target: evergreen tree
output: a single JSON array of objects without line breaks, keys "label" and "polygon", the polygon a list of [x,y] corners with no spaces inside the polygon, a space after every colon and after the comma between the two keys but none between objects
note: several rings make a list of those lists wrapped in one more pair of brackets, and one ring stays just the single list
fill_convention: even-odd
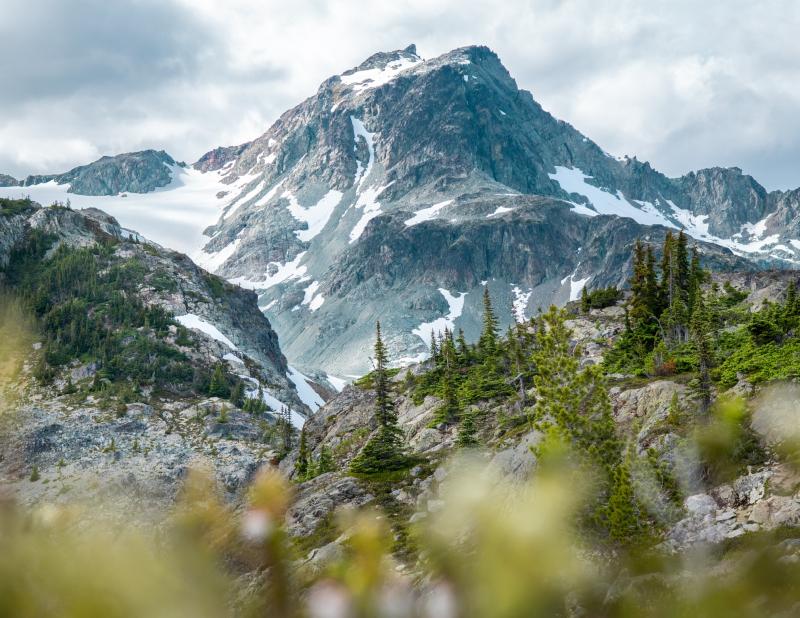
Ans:
[{"label": "evergreen tree", "polygon": [[465,366],[468,364],[470,357],[470,352],[469,347],[466,341],[463,329],[459,328],[457,342],[458,361],[460,366]]},{"label": "evergreen tree", "polygon": [[677,285],[676,276],[676,269],[674,266],[675,250],[675,240],[672,231],[668,230],[665,235],[662,252],[661,271],[661,305],[667,308],[673,305]]},{"label": "evergreen tree", "polygon": [[439,357],[439,351],[437,343],[436,334],[434,330],[431,330],[430,356],[430,357],[434,365],[438,363]]},{"label": "evergreen tree", "polygon": [[590,309],[590,305],[589,298],[586,285],[581,289],[581,311],[584,313],[588,313]]},{"label": "evergreen tree", "polygon": [[678,289],[683,303],[687,303],[690,286],[690,278],[691,274],[689,256],[687,244],[687,237],[682,229],[676,238],[674,250],[675,254],[675,260],[674,258],[676,272],[675,277]]},{"label": "evergreen tree", "polygon": [[645,263],[646,275],[645,279],[646,285],[646,305],[650,316],[656,315],[660,314],[659,286],[655,266],[655,258],[652,246],[648,245],[646,252],[646,265]]},{"label": "evergreen tree", "polygon": [[456,386],[454,381],[453,370],[450,368],[445,368],[442,383],[442,397],[443,401],[438,409],[434,418],[434,425],[442,424],[449,425],[457,421],[459,413],[459,403],[456,391]]},{"label": "evergreen tree", "polygon": [[[795,280],[792,280],[788,285],[784,307],[784,317],[790,320],[798,315],[798,299]],[[790,327],[794,325],[789,324]]]},{"label": "evergreen tree", "polygon": [[226,398],[229,394],[229,390],[225,378],[222,365],[221,363],[217,363],[211,378],[208,389],[209,396]]},{"label": "evergreen tree", "polygon": [[318,457],[315,471],[317,476],[325,473],[335,471],[335,466],[333,456],[329,447],[324,446],[320,449],[320,453]]},{"label": "evergreen tree", "polygon": [[493,355],[496,351],[497,343],[497,333],[498,323],[492,305],[488,285],[485,285],[483,295],[483,326],[478,345],[479,350],[484,357]]},{"label": "evergreen tree", "polygon": [[380,322],[376,326],[376,339],[374,351],[375,357],[374,362],[373,381],[375,393],[375,415],[378,425],[377,432],[367,443],[362,450],[352,461],[350,467],[353,472],[366,474],[403,469],[409,464],[409,458],[404,454],[403,435],[397,423],[397,418],[390,388],[390,381],[386,366],[388,358],[386,349],[381,337]]},{"label": "evergreen tree", "polygon": [[709,410],[711,402],[711,385],[710,370],[712,363],[712,343],[710,335],[710,325],[708,316],[702,294],[696,299],[694,313],[692,317],[691,333],[698,359],[698,374],[695,389],[700,400],[700,407],[703,414]]},{"label": "evergreen tree", "polygon": [[621,464],[613,470],[610,494],[605,509],[605,516],[607,528],[612,539],[623,544],[628,544],[638,538],[643,530],[646,517],[642,511],[635,496],[631,474],[631,458],[629,449]]},{"label": "evergreen tree", "polygon": [[478,441],[476,436],[477,432],[475,424],[474,413],[465,412],[461,417],[456,442],[457,447],[462,448],[468,448],[478,446]]},{"label": "evergreen tree", "polygon": [[706,272],[701,268],[699,252],[696,247],[692,247],[692,252],[689,270],[688,295],[687,301],[689,314],[693,312],[695,302],[698,296],[701,292],[701,286],[706,278]]},{"label": "evergreen tree", "polygon": [[301,431],[299,444],[298,455],[295,465],[295,469],[297,476],[300,481],[303,481],[307,479],[309,475],[309,456],[305,426]]},{"label": "evergreen tree", "polygon": [[641,324],[646,323],[650,315],[650,302],[648,296],[648,268],[647,259],[644,247],[640,240],[637,240],[634,247],[633,262],[633,271],[630,283],[632,295],[630,301],[629,317],[633,327],[637,327]]},{"label": "evergreen tree", "polygon": [[234,406],[241,408],[244,402],[244,386],[242,381],[238,380],[235,384],[233,389],[231,389],[229,400]]},{"label": "evergreen tree", "polygon": [[592,462],[608,472],[619,462],[620,449],[611,412],[611,405],[601,372],[595,365],[580,369],[580,351],[571,347],[570,340],[571,331],[565,325],[566,313],[552,306],[541,318],[543,325],[538,338],[539,345],[533,356],[538,372],[534,379],[538,397],[534,410],[535,417],[540,427],[545,429],[554,425],[559,433],[568,437],[578,453],[588,456]]}]

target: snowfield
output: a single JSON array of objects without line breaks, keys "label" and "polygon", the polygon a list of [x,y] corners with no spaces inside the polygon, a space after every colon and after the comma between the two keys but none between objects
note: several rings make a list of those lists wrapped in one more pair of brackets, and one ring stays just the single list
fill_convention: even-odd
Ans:
[{"label": "snowfield", "polygon": [[439,335],[443,333],[445,329],[454,330],[454,321],[462,315],[465,299],[467,292],[459,293],[456,297],[449,291],[443,288],[439,288],[438,290],[448,303],[449,311],[447,315],[436,319],[430,322],[423,322],[411,332],[421,338],[427,346],[431,346],[431,338],[432,334]]},{"label": "snowfield", "polygon": [[217,221],[227,203],[225,199],[217,199],[216,194],[221,191],[237,191],[237,185],[225,185],[221,183],[221,175],[214,172],[205,173],[189,168],[170,166],[173,179],[169,185],[151,192],[142,194],[131,193],[112,196],[85,196],[68,193],[69,184],[57,185],[55,181],[24,187],[0,187],[0,197],[18,198],[28,197],[46,207],[56,202],[65,203],[69,201],[73,209],[97,208],[115,217],[123,227],[134,230],[146,238],[163,246],[192,255],[196,254],[209,239],[202,234],[204,229]]},{"label": "snowfield", "polygon": [[179,316],[175,316],[175,320],[187,328],[197,330],[226,345],[236,352],[237,347],[223,334],[219,331],[217,327],[194,314],[186,314]]}]

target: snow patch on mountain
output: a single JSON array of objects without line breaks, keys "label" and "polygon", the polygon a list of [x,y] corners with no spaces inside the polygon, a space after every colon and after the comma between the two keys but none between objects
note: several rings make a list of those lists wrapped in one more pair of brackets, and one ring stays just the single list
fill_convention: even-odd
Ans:
[{"label": "snow patch on mountain", "polygon": [[206,321],[194,314],[184,314],[186,315],[176,316],[175,320],[187,328],[197,330],[226,345],[233,350],[237,350],[237,347],[225,335],[220,332],[216,326]]},{"label": "snow patch on mountain", "polygon": [[561,284],[562,286],[569,282],[570,288],[569,300],[572,301],[578,300],[583,289],[592,277],[588,275],[586,278],[575,280],[575,276],[577,273],[577,267],[574,272],[561,280]]},{"label": "snow patch on mountain", "polygon": [[325,404],[324,400],[311,386],[309,378],[289,364],[288,369],[287,376],[295,385],[298,395],[303,403],[307,405],[315,413],[319,408]]},{"label": "snow patch on mountain", "polygon": [[312,313],[313,312],[320,308],[323,304],[325,299],[322,294],[317,294],[317,291],[320,285],[319,281],[313,281],[304,291],[304,298],[300,305],[307,305]]},{"label": "snow patch on mountain", "polygon": [[306,253],[305,251],[298,254],[292,261],[284,263],[274,262],[269,263],[270,269],[275,269],[272,274],[265,273],[263,280],[254,280],[243,277],[232,278],[228,280],[234,284],[248,289],[259,290],[265,290],[284,282],[296,279],[299,283],[311,278],[306,275],[307,269],[306,265],[300,265],[300,261],[305,257]]},{"label": "snow patch on mountain", "polygon": [[350,244],[354,243],[361,235],[370,221],[381,214],[381,204],[377,201],[377,197],[393,183],[389,183],[388,185],[368,188],[363,190],[354,206],[363,211],[362,216],[350,232],[349,241]]},{"label": "snow patch on mountain", "polygon": [[358,152],[359,138],[364,140],[368,149],[368,160],[366,166],[363,166],[360,160],[357,160],[357,169],[354,181],[357,192],[360,188],[361,184],[370,174],[375,156],[374,155],[374,134],[367,131],[362,121],[352,116],[350,116],[354,134],[354,152]]},{"label": "snow patch on mountain", "polygon": [[405,71],[419,64],[422,60],[418,57],[404,57],[389,63],[383,68],[378,68],[366,69],[347,74],[340,75],[339,77],[342,83],[351,87],[353,91],[358,92],[379,87],[388,83]]},{"label": "snow patch on mountain", "polygon": [[203,249],[192,256],[194,260],[198,265],[212,273],[222,266],[235,252],[241,242],[241,238],[237,238],[217,252],[208,253]]},{"label": "snow patch on mountain", "polygon": [[436,319],[430,322],[423,322],[411,332],[421,338],[427,346],[430,346],[432,334],[436,336],[440,335],[446,329],[453,331],[454,329],[455,320],[462,315],[465,299],[467,292],[459,293],[456,297],[449,291],[443,288],[437,288],[448,304],[449,310],[447,315]]},{"label": "snow patch on mountain", "polygon": [[341,200],[343,193],[336,190],[330,190],[313,206],[305,208],[300,205],[294,195],[289,190],[282,195],[288,202],[288,209],[294,218],[307,224],[308,228],[304,230],[295,230],[295,235],[301,240],[307,242],[316,237],[324,228]]},{"label": "snow patch on mountain", "polygon": [[512,292],[514,296],[514,300],[512,302],[513,313],[517,322],[524,322],[526,318],[525,311],[533,292],[533,290],[529,288],[527,291],[523,291],[519,286],[515,285],[512,288]]},{"label": "snow patch on mountain", "polygon": [[628,201],[620,190],[615,195],[586,182],[593,177],[586,174],[578,168],[570,168],[562,166],[555,166],[556,172],[547,175],[557,182],[563,190],[570,194],[577,194],[587,198],[596,211],[601,214],[612,215],[631,218],[638,223],[646,225],[663,225],[673,227],[677,227],[650,204],[645,207],[637,207],[632,203]]},{"label": "snow patch on mountain", "polygon": [[487,218],[489,218],[503,214],[514,210],[515,209],[511,207],[499,206],[493,212],[487,215]]},{"label": "snow patch on mountain", "polygon": [[427,208],[422,209],[416,212],[413,217],[405,221],[405,225],[409,227],[416,225],[420,223],[434,219],[439,212],[454,201],[450,199],[435,204]]}]

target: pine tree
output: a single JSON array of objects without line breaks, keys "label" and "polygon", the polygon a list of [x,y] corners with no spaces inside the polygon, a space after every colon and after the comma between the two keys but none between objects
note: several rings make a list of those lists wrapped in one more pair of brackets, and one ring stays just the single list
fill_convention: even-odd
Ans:
[{"label": "pine tree", "polygon": [[315,471],[317,476],[319,475],[334,471],[335,467],[333,456],[329,447],[324,446],[320,449],[320,453],[318,457]]},{"label": "pine tree", "polygon": [[634,492],[631,474],[631,457],[629,449],[622,462],[613,470],[610,494],[605,509],[605,517],[609,533],[612,539],[623,544],[630,544],[639,537],[645,526],[645,517],[640,508]]},{"label": "pine tree", "polygon": [[438,363],[439,357],[439,350],[437,344],[436,334],[434,330],[431,330],[431,334],[430,341],[431,339],[430,348],[430,357],[434,364],[434,365]]},{"label": "pine tree", "polygon": [[698,359],[698,374],[695,387],[700,403],[701,412],[705,413],[709,410],[711,402],[711,385],[710,370],[712,362],[712,344],[710,336],[710,326],[708,316],[702,294],[696,300],[694,313],[692,318],[691,333]]},{"label": "pine tree", "polygon": [[584,286],[581,291],[581,311],[584,313],[588,313],[590,309],[590,305],[589,298],[586,286]]},{"label": "pine tree", "polygon": [[784,317],[790,320],[798,315],[798,299],[795,280],[792,280],[788,285],[784,307]]},{"label": "pine tree", "polygon": [[660,292],[661,298],[661,305],[666,308],[670,307],[673,303],[675,295],[675,290],[677,286],[676,275],[676,270],[674,266],[674,260],[675,254],[674,250],[675,244],[675,238],[669,229],[665,235],[662,252],[661,271],[661,288]]},{"label": "pine tree", "polygon": [[706,278],[706,272],[701,268],[699,252],[696,247],[693,247],[689,271],[688,298],[687,302],[689,314],[692,314],[696,300],[701,291],[701,286]]},{"label": "pine tree", "polygon": [[243,404],[244,400],[244,386],[242,381],[238,380],[231,391],[230,395],[229,400],[234,406],[241,408]]},{"label": "pine tree", "polygon": [[649,319],[650,311],[648,297],[648,282],[647,261],[644,247],[640,240],[637,240],[634,247],[633,260],[633,271],[630,283],[632,293],[630,303],[629,316],[633,329]]},{"label": "pine tree", "polygon": [[484,357],[493,355],[496,351],[497,343],[497,320],[492,305],[488,286],[484,286],[483,299],[483,327],[478,343],[478,347]]},{"label": "pine tree", "polygon": [[209,395],[213,397],[227,397],[229,393],[221,363],[217,363],[211,378],[208,389]]},{"label": "pine tree", "polygon": [[539,345],[533,356],[538,373],[534,378],[538,398],[533,411],[536,419],[542,429],[553,425],[572,442],[576,452],[588,456],[591,461],[608,471],[618,462],[620,450],[611,411],[609,396],[600,370],[595,365],[580,369],[580,351],[573,348],[570,343],[571,332],[565,325],[566,313],[552,306],[541,318],[543,325],[538,338]]},{"label": "pine tree", "polygon": [[295,465],[295,469],[297,477],[301,482],[307,479],[309,475],[309,456],[305,426],[301,431],[299,444],[298,455]]},{"label": "pine tree", "polygon": [[456,446],[460,448],[468,448],[478,446],[478,441],[476,436],[477,432],[475,422],[474,413],[465,412],[461,417],[456,442]]},{"label": "pine tree", "polygon": [[362,450],[351,462],[350,468],[352,472],[368,474],[401,469],[409,465],[409,459],[404,452],[402,432],[397,423],[397,418],[391,393],[389,377],[386,366],[388,361],[387,351],[381,337],[380,322],[376,326],[376,336],[373,381],[375,393],[375,415],[378,425],[377,432],[367,443]]},{"label": "pine tree", "polygon": [[445,368],[442,384],[442,397],[443,401],[436,413],[434,420],[435,425],[443,424],[448,425],[456,422],[459,414],[459,403],[452,369]]},{"label": "pine tree", "polygon": [[470,352],[469,347],[466,341],[463,329],[459,328],[457,342],[458,361],[460,366],[465,366],[468,364],[470,357]]},{"label": "pine tree", "polygon": [[690,264],[687,243],[687,238],[683,230],[681,229],[676,240],[674,249],[675,255],[674,259],[676,272],[675,277],[679,294],[683,303],[688,302],[688,296],[690,285]]}]

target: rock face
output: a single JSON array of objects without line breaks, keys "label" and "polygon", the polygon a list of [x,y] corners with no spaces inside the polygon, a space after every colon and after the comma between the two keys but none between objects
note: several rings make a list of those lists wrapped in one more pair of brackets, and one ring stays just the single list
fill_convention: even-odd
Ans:
[{"label": "rock face", "polygon": [[0,174],[0,187],[10,187],[17,186],[21,183],[18,180],[6,174]]},{"label": "rock face", "polygon": [[105,156],[90,164],[78,167],[62,174],[42,176],[29,176],[20,184],[27,186],[53,181],[59,184],[70,184],[69,192],[77,194],[95,196],[114,195],[125,192],[138,193],[146,193],[168,185],[172,180],[170,166],[175,166],[176,162],[164,151],[147,150],[140,152],[130,153],[113,156]]}]

